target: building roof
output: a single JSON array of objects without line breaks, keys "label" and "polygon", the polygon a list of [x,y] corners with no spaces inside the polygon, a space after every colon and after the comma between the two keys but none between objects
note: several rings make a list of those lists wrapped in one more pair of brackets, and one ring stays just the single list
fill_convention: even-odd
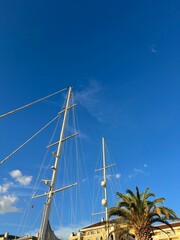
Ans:
[{"label": "building roof", "polygon": [[[102,221],[95,223],[87,226],[81,229],[81,231],[91,228],[93,228],[103,226],[108,222],[105,221]],[[165,224],[160,224],[162,225],[156,225],[154,226],[154,230],[159,229],[165,229],[169,227]],[[178,227],[180,227],[180,221],[176,221],[178,222],[174,222],[170,223],[173,228]],[[117,219],[112,219],[114,220],[110,220],[109,223],[117,223]]]},{"label": "building roof", "polygon": [[[169,227],[165,224],[160,224],[162,225],[155,225],[154,227],[155,231],[157,229],[165,229]],[[172,228],[179,227],[180,227],[180,221],[176,221],[178,222],[173,222],[169,224],[172,226]]]},{"label": "building roof", "polygon": [[[89,225],[81,229],[81,230],[85,230],[89,228],[99,227],[105,225],[107,222],[107,221],[102,221],[95,223],[91,225]],[[109,221],[108,222],[109,223],[112,224],[110,223],[114,223],[118,222],[114,219]]]}]

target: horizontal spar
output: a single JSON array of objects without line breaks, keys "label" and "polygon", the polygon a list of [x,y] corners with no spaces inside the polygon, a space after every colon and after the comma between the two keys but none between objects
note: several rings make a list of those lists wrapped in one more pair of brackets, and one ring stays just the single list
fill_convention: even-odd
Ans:
[{"label": "horizontal spar", "polygon": [[[53,194],[64,190],[72,187],[77,185],[79,183],[76,183],[69,185],[65,187],[55,190],[51,192]],[[45,193],[35,196],[32,196],[32,199],[39,198],[45,196],[46,196],[50,193],[49,192],[45,192]]]},{"label": "horizontal spar", "polygon": [[[63,142],[79,134],[78,132],[73,134],[72,135],[67,137],[63,139],[62,138],[62,142]],[[48,148],[56,145],[60,142],[59,141],[56,142],[51,144],[46,147]]]}]

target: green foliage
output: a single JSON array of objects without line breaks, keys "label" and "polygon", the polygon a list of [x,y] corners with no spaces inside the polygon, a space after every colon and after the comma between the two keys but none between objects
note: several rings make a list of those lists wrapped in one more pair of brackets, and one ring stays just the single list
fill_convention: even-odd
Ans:
[{"label": "green foliage", "polygon": [[[140,240],[148,240],[152,238],[153,232],[153,224],[157,223],[161,223],[165,224],[171,228],[172,228],[168,220],[179,220],[178,216],[173,210],[163,206],[162,205],[165,199],[163,198],[158,198],[151,200],[148,198],[155,198],[155,194],[149,192],[149,188],[146,188],[144,192],[140,193],[138,187],[136,187],[136,192],[134,193],[129,189],[126,190],[126,194],[124,194],[117,192],[117,194],[120,200],[118,201],[117,206],[110,208],[108,212],[109,218],[113,216],[117,216],[119,223],[126,224],[126,233],[134,233],[135,239]],[[122,230],[119,231],[123,232]]]}]

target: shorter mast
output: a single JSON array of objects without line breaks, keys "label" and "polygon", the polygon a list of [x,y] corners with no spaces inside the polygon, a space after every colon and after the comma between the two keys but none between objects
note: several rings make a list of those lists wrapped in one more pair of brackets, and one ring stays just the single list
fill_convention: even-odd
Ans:
[{"label": "shorter mast", "polygon": [[[107,183],[107,174],[106,169],[111,167],[115,165],[116,164],[112,164],[108,166],[106,166],[106,162],[105,145],[105,141],[103,136],[102,139],[102,155],[103,167],[99,169],[95,170],[96,172],[102,170],[103,170],[103,182],[102,180],[101,185],[104,189],[104,198],[102,200],[102,204],[105,208],[105,212],[102,213],[105,213],[105,219],[107,223],[109,219],[108,218],[108,200]],[[97,214],[99,213],[94,213]]]},{"label": "shorter mast", "polygon": [[104,199],[102,199],[102,205],[105,206],[105,218],[106,216],[105,220],[108,221],[108,202],[107,191],[107,187],[106,172],[106,163],[105,148],[104,141],[104,137],[102,137],[102,152],[103,168],[103,173],[104,179],[101,183],[101,186],[104,187]]}]

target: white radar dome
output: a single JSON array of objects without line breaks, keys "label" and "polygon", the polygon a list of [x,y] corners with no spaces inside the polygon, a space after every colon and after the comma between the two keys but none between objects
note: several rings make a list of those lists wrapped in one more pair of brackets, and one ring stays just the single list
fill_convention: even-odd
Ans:
[{"label": "white radar dome", "polygon": [[105,187],[106,186],[106,182],[104,181],[102,181],[101,184],[102,187]]},{"label": "white radar dome", "polygon": [[107,202],[107,200],[106,199],[102,199],[102,205],[105,206],[106,206]]}]

